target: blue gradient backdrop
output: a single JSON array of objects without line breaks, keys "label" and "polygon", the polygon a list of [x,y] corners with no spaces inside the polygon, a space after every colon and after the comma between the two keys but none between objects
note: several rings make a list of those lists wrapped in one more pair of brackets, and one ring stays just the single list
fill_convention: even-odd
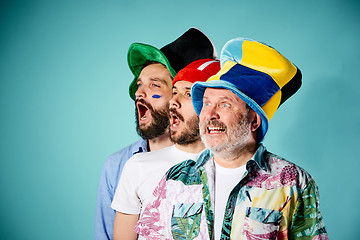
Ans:
[{"label": "blue gradient backdrop", "polygon": [[303,85],[299,92],[279,109],[270,123],[270,128],[265,143],[269,150],[285,157],[308,170],[319,184],[321,199],[320,205],[331,239],[356,239],[357,216],[360,212],[359,205],[359,158],[357,154],[360,117],[359,105],[360,33],[359,2],[342,0],[298,1],[275,0],[231,1],[175,1],[171,0],[155,1],[120,0],[96,1],[13,1],[0,2],[0,130],[0,192],[0,239],[92,239],[96,191],[101,168],[107,156],[139,138],[135,131],[133,102],[128,95],[128,86],[132,78],[126,62],[127,49],[132,42],[148,43],[160,47],[172,41],[189,28],[195,26],[203,30],[213,41],[219,52],[227,40],[241,36],[251,38],[268,43],[285,55],[301,69],[303,74]]}]

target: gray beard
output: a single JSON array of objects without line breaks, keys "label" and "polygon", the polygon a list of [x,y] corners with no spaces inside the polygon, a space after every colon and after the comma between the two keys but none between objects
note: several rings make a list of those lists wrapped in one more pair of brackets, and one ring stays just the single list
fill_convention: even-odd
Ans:
[{"label": "gray beard", "polygon": [[[229,129],[222,122],[215,120],[206,121],[203,125],[205,127],[200,127],[200,135],[203,142],[206,148],[210,149],[212,152],[220,157],[227,159],[235,157],[240,155],[247,147],[247,141],[250,134],[250,127],[251,123],[249,117],[250,113],[248,110],[240,120],[236,127],[233,127]],[[224,127],[227,131],[228,135],[226,140],[216,146],[209,146],[206,142],[206,138],[205,140],[204,133],[209,123],[219,126]]]}]

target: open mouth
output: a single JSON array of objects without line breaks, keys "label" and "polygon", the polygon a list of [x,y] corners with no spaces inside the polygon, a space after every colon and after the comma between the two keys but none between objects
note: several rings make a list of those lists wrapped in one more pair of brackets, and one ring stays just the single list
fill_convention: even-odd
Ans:
[{"label": "open mouth", "polygon": [[172,111],[170,113],[170,117],[171,127],[174,128],[178,127],[179,123],[180,125],[180,120],[178,116]]},{"label": "open mouth", "polygon": [[226,132],[227,128],[225,124],[219,121],[215,120],[207,120],[206,122],[205,120],[206,132],[209,134],[221,134]]},{"label": "open mouth", "polygon": [[149,116],[150,112],[148,107],[143,103],[141,102],[137,102],[136,105],[137,107],[139,120],[142,121],[146,120]]},{"label": "open mouth", "polygon": [[226,129],[223,127],[216,126],[214,127],[210,127],[208,125],[207,129],[207,132],[210,134],[219,134],[225,132]]}]

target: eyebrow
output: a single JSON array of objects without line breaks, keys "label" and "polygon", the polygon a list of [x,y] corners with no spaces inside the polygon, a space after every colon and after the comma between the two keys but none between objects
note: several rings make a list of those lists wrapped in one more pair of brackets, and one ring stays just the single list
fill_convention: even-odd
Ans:
[{"label": "eyebrow", "polygon": [[[191,87],[184,87],[185,90],[191,90]],[[172,88],[177,90],[178,88],[175,86],[172,87]]]},{"label": "eyebrow", "polygon": [[[153,82],[160,82],[166,85],[168,85],[167,81],[159,78],[150,78],[150,81]],[[143,81],[141,80],[143,79],[139,78],[135,81],[138,82]]]},{"label": "eyebrow", "polygon": [[150,81],[155,82],[160,82],[166,85],[168,85],[167,81],[163,79],[157,78],[150,78]]},{"label": "eyebrow", "polygon": [[[219,97],[219,101],[226,101],[233,102],[234,100],[233,99],[226,96],[222,96],[224,97]],[[208,97],[203,96],[203,100],[208,100]]]}]

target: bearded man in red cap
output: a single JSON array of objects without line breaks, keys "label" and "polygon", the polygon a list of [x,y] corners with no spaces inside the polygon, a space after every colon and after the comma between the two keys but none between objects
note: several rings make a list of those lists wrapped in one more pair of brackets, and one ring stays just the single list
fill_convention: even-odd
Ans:
[{"label": "bearded man in red cap", "polygon": [[[143,153],[135,155],[127,161],[112,203],[112,208],[117,211],[114,224],[114,239],[137,239],[137,235],[133,229],[138,219],[139,215],[144,210],[144,206],[148,204],[153,197],[152,193],[163,175],[170,167],[180,162],[190,159],[196,159],[205,147],[201,140],[199,132],[199,119],[194,110],[191,99],[191,87],[195,81],[205,81],[220,70],[220,65],[218,60],[208,59],[204,59],[193,62],[180,71],[175,77],[173,81],[173,95],[170,101],[170,138],[174,145],[160,150],[147,153]],[[136,93],[136,99],[141,98],[141,86]]]}]

